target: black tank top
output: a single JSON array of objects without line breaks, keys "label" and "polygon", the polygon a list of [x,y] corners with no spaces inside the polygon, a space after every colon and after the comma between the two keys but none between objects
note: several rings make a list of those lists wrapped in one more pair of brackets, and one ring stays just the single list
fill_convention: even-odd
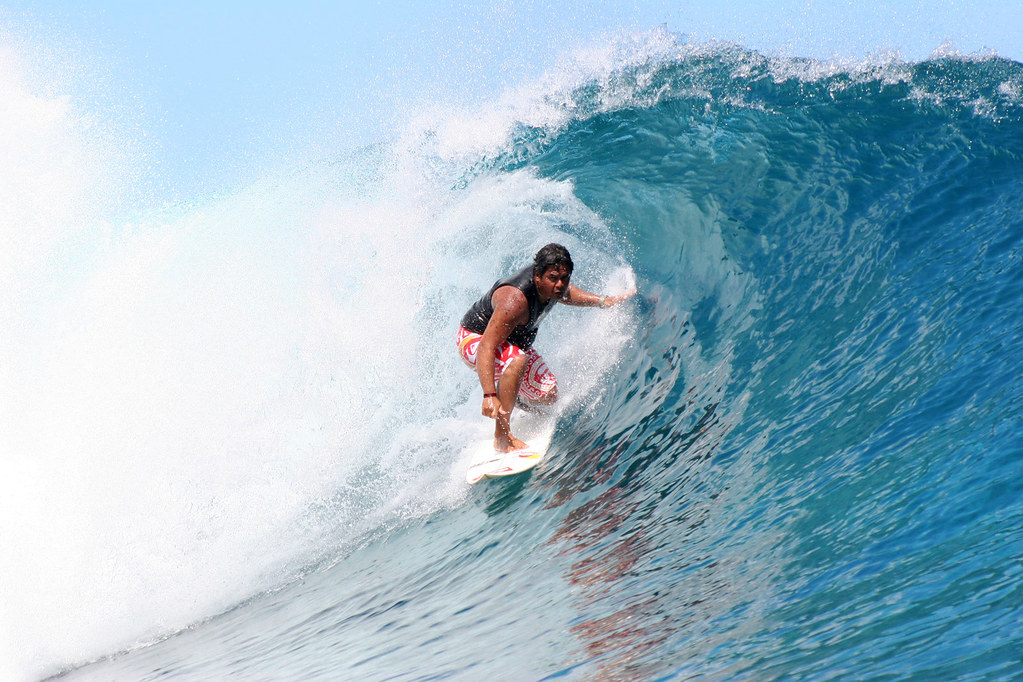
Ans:
[{"label": "black tank top", "polygon": [[526,297],[529,310],[529,321],[524,325],[519,325],[514,328],[508,338],[508,342],[524,350],[528,350],[532,345],[538,330],[539,323],[556,301],[552,298],[546,304],[541,301],[533,277],[532,266],[530,265],[507,278],[497,281],[486,294],[470,307],[461,320],[461,326],[474,333],[483,334],[494,312],[492,298],[497,289],[503,286],[513,286],[522,291]]}]

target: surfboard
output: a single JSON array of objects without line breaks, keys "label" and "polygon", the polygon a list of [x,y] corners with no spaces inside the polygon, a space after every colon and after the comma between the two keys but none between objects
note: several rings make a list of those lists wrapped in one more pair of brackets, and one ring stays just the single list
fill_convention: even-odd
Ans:
[{"label": "surfboard", "polygon": [[546,447],[538,448],[531,446],[525,449],[520,449],[505,453],[493,451],[492,444],[474,453],[466,474],[466,481],[470,484],[474,484],[484,478],[492,478],[508,476],[522,473],[531,469],[541,462],[546,453]]}]

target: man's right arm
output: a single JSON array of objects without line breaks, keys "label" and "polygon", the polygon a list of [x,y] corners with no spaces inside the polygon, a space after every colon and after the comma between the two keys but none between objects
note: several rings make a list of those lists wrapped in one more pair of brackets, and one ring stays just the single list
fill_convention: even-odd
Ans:
[{"label": "man's right arm", "polygon": [[528,306],[525,296],[519,289],[512,287],[501,287],[491,296],[494,311],[482,336],[477,352],[476,369],[484,395],[482,410],[482,415],[497,419],[502,408],[499,397],[487,394],[497,394],[494,360],[496,348],[507,339],[517,325],[528,322]]}]

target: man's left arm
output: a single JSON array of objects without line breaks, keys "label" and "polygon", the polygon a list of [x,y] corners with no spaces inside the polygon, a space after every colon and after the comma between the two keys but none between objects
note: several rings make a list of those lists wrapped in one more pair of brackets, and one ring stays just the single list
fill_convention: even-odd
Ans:
[{"label": "man's left arm", "polygon": [[633,296],[638,292],[634,291],[625,294],[617,295],[600,295],[588,292],[570,284],[561,302],[571,306],[589,307],[608,308],[620,304]]}]

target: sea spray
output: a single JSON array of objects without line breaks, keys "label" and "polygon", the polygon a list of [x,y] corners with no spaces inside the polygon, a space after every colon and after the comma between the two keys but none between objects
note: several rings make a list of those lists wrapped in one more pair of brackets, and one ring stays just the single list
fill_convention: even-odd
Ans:
[{"label": "sea spray", "polygon": [[[479,415],[475,376],[458,362],[454,349],[455,314],[498,277],[528,261],[548,241],[565,241],[580,264],[578,282],[593,289],[632,282],[601,218],[573,198],[571,183],[543,180],[528,171],[458,189],[435,169],[451,160],[398,146],[371,148],[293,169],[270,172],[248,187],[118,215],[107,176],[92,170],[114,161],[101,148],[65,171],[89,183],[69,184],[53,173],[52,161],[90,140],[76,125],[72,103],[24,98],[23,124],[49,106],[51,124],[9,161],[11,173],[37,185],[30,195],[10,189],[19,211],[3,229],[15,239],[6,264],[4,362],[3,490],[5,621],[12,677],[30,677],[156,640],[301,576],[311,565],[339,560],[354,540],[463,499],[461,446],[487,425]],[[562,375],[566,399],[583,395],[615,360],[625,318],[582,321],[566,310],[565,330],[548,332],[546,354]]]}]

